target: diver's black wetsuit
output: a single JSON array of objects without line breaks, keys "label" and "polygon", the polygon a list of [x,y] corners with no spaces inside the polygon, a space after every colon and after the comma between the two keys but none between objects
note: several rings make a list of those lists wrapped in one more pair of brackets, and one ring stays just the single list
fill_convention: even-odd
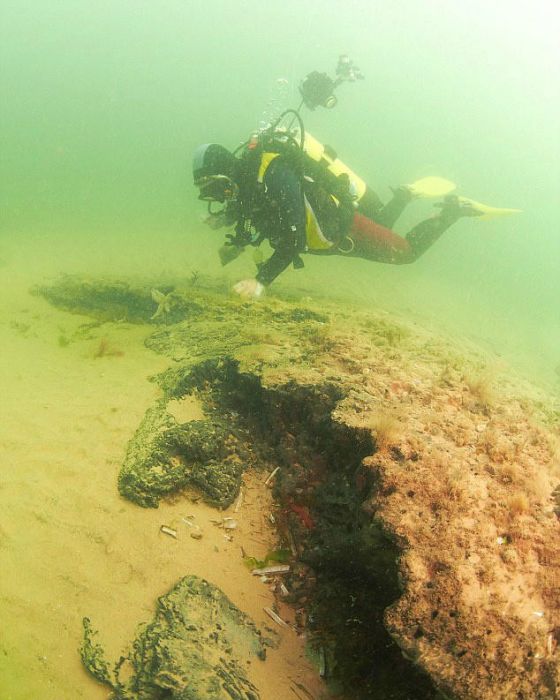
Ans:
[{"label": "diver's black wetsuit", "polygon": [[413,196],[408,190],[401,188],[395,190],[393,198],[383,207],[374,212],[365,212],[370,216],[365,216],[358,210],[350,213],[341,206],[337,211],[329,210],[330,219],[335,218],[334,225],[335,235],[329,237],[336,242],[332,248],[318,251],[306,250],[306,214],[302,178],[288,163],[280,157],[272,161],[265,174],[264,181],[265,189],[263,207],[252,217],[257,230],[267,238],[274,249],[272,256],[260,266],[256,279],[266,287],[293,262],[297,260],[300,252],[328,255],[337,254],[394,264],[413,263],[461,216],[458,211],[442,209],[440,213],[416,225],[404,238],[390,229]]},{"label": "diver's black wetsuit", "polygon": [[264,199],[264,208],[253,219],[258,230],[268,238],[270,244],[274,249],[273,255],[260,266],[256,279],[266,287],[282,272],[289,266],[299,253],[305,251],[306,239],[306,215],[301,177],[281,158],[276,158],[266,170],[264,181],[265,190]]}]

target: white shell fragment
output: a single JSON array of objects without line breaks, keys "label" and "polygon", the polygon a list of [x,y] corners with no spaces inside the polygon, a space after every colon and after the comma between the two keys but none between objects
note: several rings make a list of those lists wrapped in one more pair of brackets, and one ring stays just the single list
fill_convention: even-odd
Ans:
[{"label": "white shell fragment", "polygon": [[263,609],[266,614],[274,621],[279,625],[283,627],[289,627],[288,623],[287,623],[276,613],[269,607],[264,607]]},{"label": "white shell fragment", "polygon": [[218,527],[228,531],[235,530],[238,526],[238,522],[236,519],[229,517],[225,517],[218,520],[216,519],[212,519],[211,522]]},{"label": "white shell fragment", "polygon": [[324,647],[321,646],[319,652],[319,673],[320,677],[325,678],[327,674],[326,663],[326,656]]},{"label": "white shell fragment", "polygon": [[243,503],[244,495],[243,489],[240,489],[239,495],[234,507],[234,512],[237,513],[240,509]]},{"label": "white shell fragment", "polygon": [[268,485],[270,483],[277,473],[279,471],[280,467],[276,467],[268,476],[264,482],[265,485]]},{"label": "white shell fragment", "polygon": [[290,565],[278,565],[269,567],[254,569],[252,570],[252,574],[258,576],[262,576],[284,574],[290,572]]},{"label": "white shell fragment", "polygon": [[197,526],[195,526],[190,533],[190,537],[194,539],[198,540],[202,539],[203,535],[202,530]]},{"label": "white shell fragment", "polygon": [[174,538],[177,539],[177,532],[176,530],[165,525],[163,525],[159,528],[161,532]]}]

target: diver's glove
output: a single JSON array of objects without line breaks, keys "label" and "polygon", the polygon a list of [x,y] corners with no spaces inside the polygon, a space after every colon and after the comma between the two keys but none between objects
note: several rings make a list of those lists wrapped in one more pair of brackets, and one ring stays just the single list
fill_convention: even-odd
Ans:
[{"label": "diver's glove", "polygon": [[264,291],[265,287],[259,282],[255,278],[243,280],[233,286],[233,291],[244,299],[257,299],[261,297]]},{"label": "diver's glove", "polygon": [[237,246],[229,242],[221,246],[218,252],[219,258],[223,267],[236,259],[244,252],[245,248],[241,246]]}]

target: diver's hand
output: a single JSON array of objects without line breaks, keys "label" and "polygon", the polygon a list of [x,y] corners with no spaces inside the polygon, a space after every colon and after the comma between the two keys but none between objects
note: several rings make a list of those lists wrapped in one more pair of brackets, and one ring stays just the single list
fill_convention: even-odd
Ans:
[{"label": "diver's hand", "polygon": [[242,298],[247,299],[257,299],[262,296],[264,289],[263,285],[255,279],[247,279],[239,282],[233,286],[233,291]]},{"label": "diver's hand", "polygon": [[207,225],[214,230],[218,230],[226,225],[225,217],[223,213],[216,214],[210,215],[203,219],[203,223]]}]

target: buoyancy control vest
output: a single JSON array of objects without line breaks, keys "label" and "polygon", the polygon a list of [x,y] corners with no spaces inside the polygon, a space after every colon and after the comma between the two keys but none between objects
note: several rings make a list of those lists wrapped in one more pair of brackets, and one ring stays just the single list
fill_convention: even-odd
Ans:
[{"label": "buoyancy control vest", "polygon": [[[313,251],[328,250],[339,242],[343,236],[346,226],[349,210],[344,211],[339,201],[312,178],[304,172],[302,186],[305,211],[305,249]],[[276,159],[283,157],[281,153],[266,151],[262,154],[257,176],[257,184],[263,188],[266,174],[269,168]]]}]

